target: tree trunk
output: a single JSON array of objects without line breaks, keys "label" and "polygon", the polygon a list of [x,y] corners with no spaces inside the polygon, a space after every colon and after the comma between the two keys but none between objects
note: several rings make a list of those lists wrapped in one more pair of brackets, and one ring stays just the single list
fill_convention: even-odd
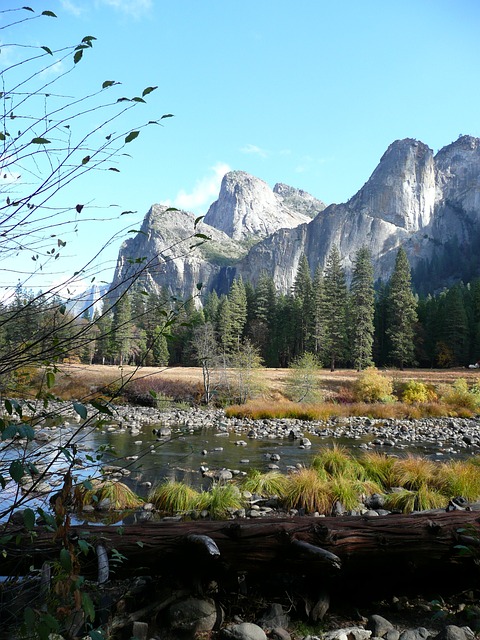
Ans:
[{"label": "tree trunk", "polygon": [[[171,522],[166,521],[128,525],[121,528],[105,526],[71,526],[71,536],[83,538],[95,545],[101,542],[115,557],[115,550],[127,558],[115,568],[115,577],[142,575],[172,576],[176,581],[213,578],[218,581],[230,579],[241,574],[259,582],[268,578],[279,585],[283,579],[320,582],[333,588],[341,582],[343,590],[350,588],[363,591],[382,585],[382,593],[386,592],[385,582],[366,578],[387,573],[398,589],[402,583],[418,587],[426,583],[438,589],[439,580],[452,585],[460,580],[466,589],[466,582],[478,578],[472,560],[461,557],[455,545],[464,544],[480,553],[480,516],[479,512],[455,511],[379,517],[282,518],[254,520]],[[15,537],[5,545],[7,553],[0,561],[0,574],[7,575],[20,570],[28,572],[30,566],[41,567],[43,562],[57,557],[60,549],[52,541],[52,534],[40,527],[34,540],[24,533],[20,544],[15,545]],[[83,571],[90,576],[96,571],[96,558],[92,555],[84,561]]]}]

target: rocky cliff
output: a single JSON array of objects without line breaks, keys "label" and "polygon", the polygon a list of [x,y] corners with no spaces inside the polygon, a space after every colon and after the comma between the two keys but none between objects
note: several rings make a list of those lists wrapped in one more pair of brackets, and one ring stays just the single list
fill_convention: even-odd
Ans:
[{"label": "rocky cliff", "polygon": [[293,228],[302,223],[306,223],[316,214],[324,209],[326,205],[303,191],[280,184],[275,185],[273,190],[263,181],[241,171],[233,171],[226,174],[222,180],[219,198],[210,207],[204,219],[205,223],[224,232],[234,240],[251,242],[268,236],[281,228]]},{"label": "rocky cliff", "polygon": [[366,184],[346,203],[327,206],[306,192],[278,183],[273,190],[264,182],[241,171],[229,172],[223,179],[218,200],[212,204],[199,230],[212,240],[192,249],[193,215],[185,212],[165,212],[165,208],[154,205],[146,217],[140,234],[126,242],[120,250],[114,286],[146,265],[132,262],[132,256],[143,256],[153,264],[146,271],[145,282],[152,290],[164,286],[176,295],[184,297],[196,292],[196,282],[204,282],[204,290],[217,289],[225,292],[236,274],[254,283],[263,270],[272,275],[278,288],[284,292],[291,291],[300,257],[305,252],[313,273],[317,266],[323,267],[333,246],[338,246],[348,272],[351,267],[357,250],[366,244],[372,252],[377,277],[384,279],[390,275],[399,245],[404,245],[414,269],[433,286],[447,280],[480,274],[477,252],[480,230],[480,139],[463,136],[436,154],[424,143],[412,139],[398,140],[390,145]]}]

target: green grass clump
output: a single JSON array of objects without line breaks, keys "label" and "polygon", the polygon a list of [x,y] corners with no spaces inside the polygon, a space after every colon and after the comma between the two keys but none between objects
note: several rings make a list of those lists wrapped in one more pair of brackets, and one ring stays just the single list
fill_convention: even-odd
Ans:
[{"label": "green grass clump", "polygon": [[306,513],[313,513],[317,511],[321,513],[330,513],[333,502],[333,497],[327,481],[321,478],[314,468],[305,468],[293,473],[288,476],[288,485],[285,494],[285,503],[287,508],[305,509]]},{"label": "green grass clump", "polygon": [[220,519],[228,517],[232,512],[242,508],[244,504],[238,487],[232,484],[221,485],[216,483],[207,491],[201,493],[198,505],[198,509],[208,511],[211,519]]},{"label": "green grass clump", "polygon": [[394,486],[396,481],[395,468],[396,458],[389,457],[383,453],[373,451],[364,453],[360,460],[360,463],[364,469],[367,478],[379,484],[384,490]]},{"label": "green grass clump", "polygon": [[432,461],[418,456],[408,455],[406,458],[396,459],[394,466],[394,483],[398,486],[414,491],[425,487],[438,488],[438,480],[437,465]]},{"label": "green grass clump", "polygon": [[283,497],[285,493],[288,482],[287,477],[278,471],[272,471],[265,473],[263,473],[255,469],[251,469],[241,483],[241,488],[246,491],[266,497],[274,496]]},{"label": "green grass clump", "polygon": [[345,477],[361,479],[365,479],[365,473],[363,468],[357,460],[350,454],[346,448],[334,444],[333,448],[325,448],[319,455],[315,456],[312,462],[312,467],[321,473],[323,470],[328,476],[337,477]]},{"label": "green grass clump", "polygon": [[400,511],[407,514],[416,511],[421,511],[445,507],[448,502],[443,494],[439,491],[422,485],[418,490],[411,490],[405,489],[387,495],[385,499],[385,508],[392,511]]},{"label": "green grass clump", "polygon": [[181,482],[173,481],[167,481],[153,488],[149,494],[148,499],[158,510],[169,514],[186,513],[194,511],[198,508],[200,499],[200,494],[191,487]]},{"label": "green grass clump", "polygon": [[480,495],[480,468],[471,462],[467,462],[455,460],[442,465],[439,469],[439,482],[442,492],[448,498],[452,498],[460,495],[470,501],[476,501]]},{"label": "green grass clump", "polygon": [[78,508],[91,504],[95,505],[106,499],[110,501],[109,509],[114,510],[124,510],[136,508],[143,504],[143,500],[136,495],[129,487],[120,482],[105,480],[91,480],[91,488],[86,488],[84,484],[77,485],[74,489],[74,501]]}]

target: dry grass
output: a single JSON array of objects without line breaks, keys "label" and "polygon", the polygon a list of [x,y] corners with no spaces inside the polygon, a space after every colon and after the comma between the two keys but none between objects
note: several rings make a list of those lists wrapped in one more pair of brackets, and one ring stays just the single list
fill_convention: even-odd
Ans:
[{"label": "dry grass", "polygon": [[[230,414],[255,418],[289,417],[310,420],[326,420],[332,417],[365,416],[383,419],[453,416],[470,417],[475,414],[474,408],[470,403],[453,404],[448,393],[447,398],[450,402],[405,403],[401,402],[373,403],[352,402],[354,383],[361,374],[353,370],[340,370],[333,372],[321,369],[317,375],[320,391],[327,402],[315,404],[293,403],[286,399],[289,369],[260,369],[258,374],[262,382],[262,397],[241,406],[229,408]],[[144,396],[150,387],[177,400],[186,395],[190,401],[199,397],[202,378],[201,367],[172,367],[168,368],[88,365],[74,364],[64,364],[59,367],[52,393],[62,399],[67,400],[75,399],[85,401],[101,397],[121,401],[125,399],[124,385],[134,390],[141,388]],[[434,370],[411,369],[406,371],[388,370],[381,373],[392,379],[394,388],[403,388],[408,382],[415,381],[424,383],[431,389],[445,389],[445,385],[452,386],[458,379],[465,379],[470,388],[480,381],[478,371],[465,369]],[[33,397],[38,390],[39,375],[33,381],[27,390],[21,389],[23,396]]]}]

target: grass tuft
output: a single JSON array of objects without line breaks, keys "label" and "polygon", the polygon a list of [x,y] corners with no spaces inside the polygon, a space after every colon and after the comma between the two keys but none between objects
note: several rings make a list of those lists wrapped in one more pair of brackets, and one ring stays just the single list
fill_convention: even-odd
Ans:
[{"label": "grass tuft", "polygon": [[277,496],[281,498],[284,496],[288,483],[287,477],[279,471],[272,471],[265,473],[263,473],[256,469],[250,469],[247,475],[241,482],[241,488],[246,491],[266,497]]},{"label": "grass tuft", "polygon": [[167,481],[153,488],[148,496],[148,501],[152,503],[159,511],[173,515],[179,513],[187,513],[196,510],[199,506],[200,494],[188,485],[177,481]]},{"label": "grass tuft", "polygon": [[105,480],[91,480],[92,488],[88,489],[82,484],[74,486],[74,501],[78,509],[86,505],[94,504],[98,504],[103,500],[107,499],[111,502],[109,509],[114,510],[125,510],[139,507],[143,504],[143,500],[136,495],[129,487],[120,482]]},{"label": "grass tuft", "polygon": [[240,492],[237,486],[232,484],[221,485],[216,483],[207,491],[201,492],[198,507],[199,510],[207,510],[212,519],[220,519],[228,517],[233,512],[243,507],[244,505]]},{"label": "grass tuft", "polygon": [[306,468],[293,473],[288,476],[288,484],[285,495],[285,503],[287,508],[303,509],[308,513],[313,513],[317,511],[324,514],[330,513],[333,502],[333,497],[328,482],[322,479],[314,468]]}]

